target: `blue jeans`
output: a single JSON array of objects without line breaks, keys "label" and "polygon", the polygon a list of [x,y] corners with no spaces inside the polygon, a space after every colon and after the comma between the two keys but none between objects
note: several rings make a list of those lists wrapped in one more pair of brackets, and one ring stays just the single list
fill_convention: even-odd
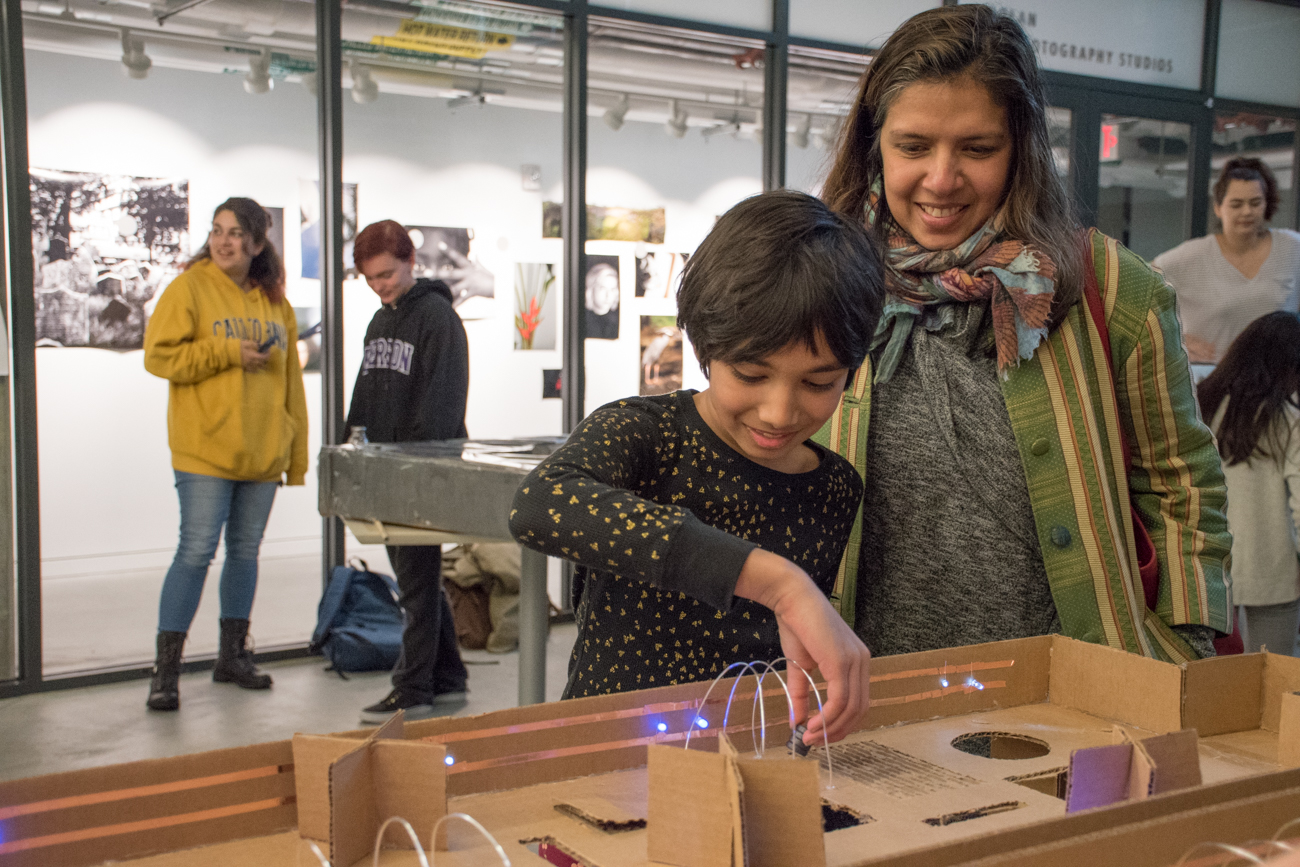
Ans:
[{"label": "blue jeans", "polygon": [[180,538],[176,555],[164,581],[160,600],[159,631],[187,632],[199,604],[208,569],[225,526],[226,555],[219,588],[221,618],[247,619],[251,611],[257,581],[259,548],[269,516],[278,483],[235,481],[209,476],[175,471],[181,513]]}]

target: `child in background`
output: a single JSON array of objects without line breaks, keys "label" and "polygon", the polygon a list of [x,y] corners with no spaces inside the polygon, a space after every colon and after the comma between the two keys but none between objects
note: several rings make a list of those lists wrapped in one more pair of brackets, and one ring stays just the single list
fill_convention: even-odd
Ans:
[{"label": "child in background", "polygon": [[[777,191],[747,199],[722,216],[686,267],[678,295],[678,318],[711,385],[705,391],[627,398],[595,410],[565,444],[524,479],[509,520],[519,543],[575,562],[578,630],[565,699],[710,679],[734,662],[788,657],[808,670],[818,667],[829,683],[825,712],[810,719],[805,743],[836,740],[851,732],[867,708],[869,652],[827,601],[861,496],[862,484],[849,462],[808,440],[831,416],[850,377],[866,357],[883,297],[881,261],[863,229],[801,192]],[[807,681],[789,678],[798,719],[807,703]]]},{"label": "child in background", "polygon": [[1275,312],[1253,320],[1229,346],[1213,372],[1196,389],[1202,413],[1216,435],[1228,492],[1227,517],[1232,536],[1232,602],[1242,608],[1241,630],[1246,652],[1258,652],[1264,647],[1276,654],[1293,655],[1300,623],[1300,564],[1297,560],[1300,532],[1300,319],[1292,312]]}]

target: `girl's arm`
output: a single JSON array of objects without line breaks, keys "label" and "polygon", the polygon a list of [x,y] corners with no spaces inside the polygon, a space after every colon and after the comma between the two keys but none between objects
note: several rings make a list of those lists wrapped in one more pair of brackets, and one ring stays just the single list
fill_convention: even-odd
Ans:
[{"label": "girl's arm", "polygon": [[585,566],[648,582],[660,590],[685,593],[724,612],[730,608],[738,576],[755,545],[706,524],[680,505],[665,505],[631,491],[651,493],[672,470],[672,456],[660,452],[673,447],[662,432],[674,423],[670,413],[643,405],[620,401],[593,412],[567,442],[526,477],[515,497],[510,517],[511,531],[520,544]]},{"label": "girl's arm", "polygon": [[[828,682],[828,699],[822,712],[810,718],[805,743],[841,739],[856,728],[869,706],[869,652],[802,568],[788,560],[702,522],[683,507],[658,503],[627,489],[650,492],[675,470],[674,456],[660,451],[672,447],[662,432],[674,422],[671,415],[622,402],[602,408],[589,416],[567,442],[527,477],[517,492],[510,518],[511,532],[522,545],[596,569],[646,581],[661,590],[681,592],[723,611],[729,609],[734,597],[749,598],[775,612],[784,655],[808,671],[818,669]],[[808,681],[798,675],[788,680],[798,722],[807,716]]]},{"label": "girl's arm", "polygon": [[200,333],[197,310],[186,278],[183,274],[167,287],[147,323],[144,339],[144,363],[146,371],[177,384],[192,384],[200,382],[231,367],[238,367],[242,365],[241,339]]}]

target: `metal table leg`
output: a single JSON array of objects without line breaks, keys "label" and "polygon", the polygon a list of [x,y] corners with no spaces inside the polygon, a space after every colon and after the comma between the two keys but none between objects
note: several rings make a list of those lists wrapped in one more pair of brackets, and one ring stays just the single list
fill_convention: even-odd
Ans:
[{"label": "metal table leg", "polygon": [[546,652],[549,624],[549,600],[547,590],[547,557],[542,553],[523,547],[521,553],[521,578],[519,612],[520,620],[519,649],[518,698],[519,706],[545,702]]}]

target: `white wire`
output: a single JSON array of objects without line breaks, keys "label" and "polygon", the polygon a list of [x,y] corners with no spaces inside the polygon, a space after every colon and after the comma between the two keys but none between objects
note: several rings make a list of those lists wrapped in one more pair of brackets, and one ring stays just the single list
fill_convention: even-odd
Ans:
[{"label": "white wire", "polygon": [[[786,658],[780,658],[774,662],[786,661],[788,671],[788,666],[793,666],[805,676],[816,699],[819,713],[823,715],[823,726],[824,724],[824,709],[821,695],[814,680],[808,671],[798,663]],[[828,774],[827,789],[834,789],[832,759],[828,742],[823,727],[823,741],[822,745],[827,764]]]},{"label": "white wire", "polygon": [[[752,667],[751,663],[734,662],[730,664],[717,675],[710,685],[699,705],[701,712],[706,705],[709,697],[719,681],[735,668],[740,667],[745,671]],[[697,723],[697,719],[703,718],[697,713],[689,722],[687,735],[685,741],[684,748],[689,749],[690,740]],[[724,711],[723,730],[725,731],[730,704],[729,698],[726,711]],[[733,684],[732,691],[732,696],[738,684]]]},{"label": "white wire", "polygon": [[1243,859],[1251,863],[1262,865],[1264,861],[1254,854],[1240,847],[1224,843],[1206,842],[1201,842],[1188,849],[1173,867],[1182,867],[1194,852],[1207,847],[1220,849],[1238,858]]},{"label": "white wire", "polygon": [[[316,843],[307,839],[308,849],[317,857],[319,864],[323,867],[332,867],[329,861],[324,855]],[[296,863],[301,864],[302,849],[298,847],[296,859]]]},{"label": "white wire", "polygon": [[389,825],[396,822],[404,827],[412,843],[421,867],[430,867],[429,862],[414,830],[410,823],[402,817],[394,816],[384,821],[377,834],[373,854],[372,867],[378,867],[382,841],[386,830]]},{"label": "white wire", "polygon": [[431,838],[430,850],[434,852],[434,860],[436,860],[435,844],[438,832],[442,825],[451,819],[458,819],[466,822],[479,831],[490,843],[505,867],[513,867],[503,848],[492,834],[478,821],[468,814],[457,812],[444,815],[435,825]]},{"label": "white wire", "polygon": [[[761,661],[731,663],[715,677],[700,704],[701,710],[706,706],[708,699],[717,683],[735,668],[741,669],[729,693],[723,716],[722,729],[725,733],[729,720],[729,712],[741,679],[746,672],[754,672],[757,680],[757,686],[754,700],[757,704],[760,717],[760,736],[757,740],[756,754],[761,758],[765,748],[765,703],[761,700],[763,693],[762,686],[763,680],[769,672],[777,677],[786,696],[791,730],[795,730],[793,701],[786,681],[775,667],[777,663],[783,662],[797,669],[808,681],[817,703],[819,714],[824,714],[823,700],[816,683],[809,672],[796,662],[785,657],[781,657],[771,662]],[[827,789],[834,789],[833,762],[828,743],[823,732],[823,746],[828,772]],[[690,739],[697,725],[698,714],[690,721],[684,748],[689,749]],[[762,665],[765,669],[761,674],[756,670]],[[751,708],[751,728],[753,724],[754,712]]]},{"label": "white wire", "polygon": [[1300,817],[1289,821],[1282,825],[1273,836],[1272,840],[1276,841],[1280,839],[1287,830],[1300,823]]}]

